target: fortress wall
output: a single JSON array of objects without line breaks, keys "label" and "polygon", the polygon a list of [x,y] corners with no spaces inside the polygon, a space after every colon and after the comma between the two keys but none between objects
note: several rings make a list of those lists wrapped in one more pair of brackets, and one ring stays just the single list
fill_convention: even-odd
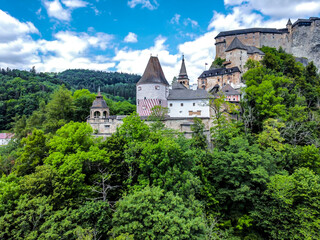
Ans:
[{"label": "fortress wall", "polygon": [[308,58],[309,61],[313,61],[319,70],[320,68],[320,20],[316,20],[312,22],[311,26],[299,26],[297,25],[292,28],[292,54],[297,57],[304,57]]},{"label": "fortress wall", "polygon": [[285,51],[289,53],[291,52],[290,47],[291,44],[290,43],[289,39],[290,37],[288,33],[278,34],[261,33],[261,47],[263,46],[267,46],[276,48],[277,49],[281,46]]}]

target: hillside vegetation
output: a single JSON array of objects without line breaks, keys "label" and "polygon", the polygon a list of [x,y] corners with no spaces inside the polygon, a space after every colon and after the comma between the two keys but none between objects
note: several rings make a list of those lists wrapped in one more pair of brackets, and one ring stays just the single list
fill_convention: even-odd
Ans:
[{"label": "hillside vegetation", "polygon": [[[83,70],[69,70],[58,74],[40,73],[36,73],[34,68],[30,71],[26,71],[3,69],[0,72],[0,130],[10,130],[13,126],[15,119],[19,119],[24,116],[27,118],[40,108],[41,103],[47,104],[52,97],[53,92],[58,90],[60,86],[64,85],[74,93],[77,90],[88,89],[95,94],[99,85],[103,93],[108,99],[106,99],[112,114],[123,114],[132,113],[136,107],[132,104],[135,100],[135,91],[129,90],[136,87],[134,83],[139,76],[119,73],[111,73]],[[90,101],[81,99],[76,104],[83,112],[81,117],[76,113],[73,118],[74,121],[83,121],[89,114],[89,110],[95,95],[91,95]],[[113,91],[110,96],[110,88]]]},{"label": "hillside vegetation", "polygon": [[[56,90],[47,104],[43,106],[46,110],[44,115],[36,110],[28,119],[16,121],[15,126],[16,140],[0,150],[0,239],[7,239],[202,239],[260,240],[265,239],[320,239],[320,170],[319,135],[320,117],[319,113],[320,79],[312,62],[305,67],[295,61],[294,57],[285,53],[280,49],[262,48],[266,54],[262,62],[248,61],[247,66],[250,70],[243,76],[247,86],[242,102],[238,120],[229,117],[228,112],[237,113],[235,106],[219,97],[212,101],[211,106],[217,114],[213,118],[215,125],[211,130],[212,148],[208,148],[201,119],[195,119],[193,139],[186,139],[181,133],[164,128],[157,120],[150,127],[135,113],[123,119],[123,123],[112,136],[106,139],[95,138],[91,127],[84,122],[72,122],[75,113],[80,114],[77,103],[79,97],[90,98],[90,91],[84,90],[71,94],[65,86]],[[31,119],[43,119],[42,125]]]},{"label": "hillside vegetation", "polygon": [[106,93],[110,98],[118,96],[134,104],[135,104],[136,84],[141,76],[133,74],[122,73],[116,72],[107,72],[90,70],[78,69],[74,69],[70,70],[67,70],[58,74],[57,77],[61,80],[69,84],[76,89],[87,89],[92,92],[96,92],[99,86],[102,92]]}]

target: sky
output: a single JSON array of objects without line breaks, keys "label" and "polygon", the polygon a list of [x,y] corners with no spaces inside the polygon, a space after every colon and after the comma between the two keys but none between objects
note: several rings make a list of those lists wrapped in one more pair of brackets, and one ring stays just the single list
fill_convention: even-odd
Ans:
[{"label": "sky", "polygon": [[215,57],[215,36],[221,31],[252,27],[261,27],[284,28],[290,17],[293,22],[299,18],[320,17],[320,0],[314,0],[0,0],[0,68],[23,69],[28,70],[35,66],[37,72],[59,72],[69,69],[87,69],[107,71],[113,71],[142,74],[150,56],[158,56],[167,80],[171,82],[174,76],[178,75],[181,64],[182,53],[184,54],[187,70],[191,83],[195,83],[198,77],[205,69],[205,63],[211,64]]}]

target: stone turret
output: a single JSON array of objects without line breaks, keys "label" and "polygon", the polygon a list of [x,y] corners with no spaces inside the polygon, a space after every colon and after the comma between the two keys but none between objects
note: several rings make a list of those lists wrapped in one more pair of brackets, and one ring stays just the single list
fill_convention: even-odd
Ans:
[{"label": "stone turret", "polygon": [[187,88],[189,88],[189,79],[187,73],[185,64],[184,55],[182,55],[182,60],[181,67],[178,79],[178,83],[182,84]]},{"label": "stone turret", "polygon": [[98,90],[98,96],[97,94],[96,98],[93,103],[91,108],[90,109],[90,118],[106,118],[110,116],[110,112],[106,102],[103,98],[100,91],[100,86]]},{"label": "stone turret", "polygon": [[293,32],[292,31],[292,23],[289,17],[287,24],[286,23],[286,28],[287,28],[289,33]]},{"label": "stone turret", "polygon": [[158,57],[151,56],[148,63],[144,73],[141,78],[138,82],[136,86],[137,109],[137,113],[141,116],[149,116],[153,107],[157,105],[164,107],[168,107],[167,99],[169,92],[169,84],[166,79],[162,70]]}]

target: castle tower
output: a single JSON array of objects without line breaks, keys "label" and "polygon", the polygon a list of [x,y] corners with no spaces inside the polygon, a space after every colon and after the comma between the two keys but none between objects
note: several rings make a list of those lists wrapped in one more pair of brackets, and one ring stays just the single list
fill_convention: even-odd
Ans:
[{"label": "castle tower", "polygon": [[136,86],[137,111],[140,116],[150,116],[151,110],[154,106],[159,105],[163,107],[168,107],[167,99],[169,92],[169,84],[166,79],[162,70],[158,57],[151,56],[148,63],[144,73],[141,78],[138,82]]},{"label": "castle tower", "polygon": [[287,28],[289,33],[293,32],[292,31],[292,23],[289,17],[287,24],[286,23],[286,28]]},{"label": "castle tower", "polygon": [[110,112],[106,102],[103,98],[103,97],[100,92],[100,86],[98,90],[98,96],[97,94],[96,98],[93,103],[91,108],[90,109],[90,118],[106,118],[110,116]]},{"label": "castle tower", "polygon": [[189,79],[187,73],[184,59],[184,55],[182,55],[182,62],[180,71],[178,79],[178,83],[180,83],[184,85],[185,87],[189,88]]}]

